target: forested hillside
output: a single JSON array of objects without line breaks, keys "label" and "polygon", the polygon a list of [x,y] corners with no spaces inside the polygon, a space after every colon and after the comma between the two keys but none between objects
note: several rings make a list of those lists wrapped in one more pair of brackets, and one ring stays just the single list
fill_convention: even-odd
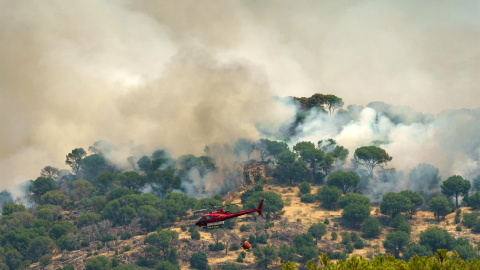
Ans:
[{"label": "forested hillside", "polygon": [[[480,192],[480,178],[452,174],[441,177],[440,170],[426,160],[405,173],[389,165],[394,159],[405,159],[387,152],[390,137],[350,149],[331,138],[320,137],[316,140],[301,139],[314,116],[333,121],[345,128],[361,119],[355,106],[344,109],[342,99],[333,95],[316,94],[311,97],[288,98],[298,109],[295,120],[282,128],[283,133],[255,140],[241,138],[227,145],[210,144],[204,147],[204,156],[190,154],[172,157],[166,149],[158,149],[147,155],[112,158],[117,146],[105,141],[97,141],[87,148],[79,147],[66,154],[65,163],[70,169],[58,169],[59,165],[52,164],[41,169],[38,178],[27,181],[22,192],[3,191],[0,195],[2,210],[0,233],[0,269],[210,269],[298,269],[351,269],[357,264],[360,270],[371,266],[375,269],[401,266],[407,269],[444,268],[479,269],[478,259]],[[261,199],[265,199],[263,217],[254,215],[226,221],[225,228],[206,232],[192,225],[200,215],[196,210],[233,203],[225,209],[232,212],[256,207]],[[430,121],[426,116],[412,115],[408,117],[377,102],[366,111],[374,110],[378,119],[384,118],[402,127]],[[253,247],[244,251],[240,245],[247,240]]]}]

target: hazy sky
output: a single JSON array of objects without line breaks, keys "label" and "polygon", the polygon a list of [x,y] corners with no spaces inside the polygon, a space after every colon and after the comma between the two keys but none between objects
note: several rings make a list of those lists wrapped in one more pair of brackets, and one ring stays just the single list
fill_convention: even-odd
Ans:
[{"label": "hazy sky", "polygon": [[128,154],[139,152],[142,144],[146,150],[166,145],[174,154],[197,153],[207,144],[214,142],[224,143],[241,137],[256,138],[259,125],[273,130],[294,112],[271,101],[271,96],[309,96],[317,92],[334,94],[344,99],[346,105],[355,104],[363,105],[377,100],[396,105],[405,105],[424,113],[438,113],[444,110],[479,108],[480,53],[480,1],[166,1],[0,1],[0,120],[2,124],[0,136],[0,189],[12,187],[17,182],[36,178],[46,165],[64,168],[65,155],[78,146],[86,149],[95,141],[103,139],[123,146]]}]

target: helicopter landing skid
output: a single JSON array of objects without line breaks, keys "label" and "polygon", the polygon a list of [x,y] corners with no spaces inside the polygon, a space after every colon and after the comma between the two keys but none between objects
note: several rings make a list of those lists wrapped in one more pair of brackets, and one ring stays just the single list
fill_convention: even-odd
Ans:
[{"label": "helicopter landing skid", "polygon": [[224,224],[224,221],[220,221],[218,222],[214,222],[207,225],[206,228],[207,230],[211,230],[217,228],[223,228]]}]

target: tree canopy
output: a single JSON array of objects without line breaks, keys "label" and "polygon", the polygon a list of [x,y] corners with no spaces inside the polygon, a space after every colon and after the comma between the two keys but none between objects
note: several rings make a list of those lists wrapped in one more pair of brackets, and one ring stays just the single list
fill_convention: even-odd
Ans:
[{"label": "tree canopy", "polygon": [[471,187],[471,185],[470,181],[466,180],[462,177],[458,175],[454,175],[445,180],[440,187],[442,192],[445,196],[450,197],[452,196],[455,197],[456,207],[458,207],[458,200],[460,196],[467,197],[469,191]]},{"label": "tree canopy", "polygon": [[363,146],[356,149],[354,155],[354,162],[365,167],[370,175],[373,176],[373,171],[376,166],[381,165],[388,162],[392,160],[392,157],[388,155],[388,153],[383,149],[379,147],[375,146]]}]

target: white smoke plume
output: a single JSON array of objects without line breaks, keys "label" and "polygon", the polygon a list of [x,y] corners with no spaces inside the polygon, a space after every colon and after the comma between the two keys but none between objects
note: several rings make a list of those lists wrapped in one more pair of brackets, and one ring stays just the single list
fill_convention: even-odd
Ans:
[{"label": "white smoke plume", "polygon": [[[42,168],[48,165],[64,169],[65,154],[78,147],[86,148],[97,140],[105,140],[117,145],[124,145],[122,152],[126,156],[166,147],[174,156],[190,153],[201,154],[206,144],[232,142],[239,138],[258,139],[261,131],[273,131],[293,116],[293,110],[272,100],[272,96],[308,96],[318,92],[331,93],[343,98],[346,104],[359,104],[363,106],[375,99],[397,105],[410,105],[416,112],[435,113],[449,109],[478,108],[480,38],[479,1],[374,1],[359,3],[344,1],[195,1],[191,0],[169,1],[120,0],[116,1],[16,1],[0,0],[0,119],[2,126],[0,137],[0,189],[11,188],[19,182],[36,178]],[[405,153],[395,135],[406,131],[411,139],[418,135],[424,150],[439,150],[419,131],[391,124],[398,132],[383,132],[391,135],[389,149],[398,165]],[[376,133],[351,136],[346,132],[357,127],[351,126],[336,135],[351,147],[375,137]],[[450,156],[441,162],[468,162],[471,170],[475,170],[476,159],[460,155],[459,159]],[[372,121],[372,113],[366,110],[358,127],[369,133],[365,125]],[[437,153],[417,153],[419,161]],[[140,151],[134,147],[140,143],[146,151]],[[433,126],[428,132],[438,134]],[[329,123],[329,128],[336,129],[336,125]],[[414,162],[406,160],[408,166]]]},{"label": "white smoke plume", "polygon": [[[472,181],[480,172],[480,109],[449,111],[442,112],[434,116],[415,113],[409,108],[393,106],[384,103],[374,102],[363,108],[356,106],[349,106],[346,111],[339,111],[336,115],[330,116],[325,113],[311,112],[303,124],[297,127],[297,133],[292,143],[306,140],[314,142],[332,138],[349,150],[351,159],[356,148],[367,145],[377,145],[385,149],[394,159],[385,168],[394,168],[395,172],[389,172],[382,177],[390,178],[388,185],[378,183],[370,188],[378,189],[378,193],[384,193],[390,191],[398,191],[408,188],[428,186],[424,183],[410,183],[414,181],[426,181],[434,176],[432,171],[438,167],[442,181],[455,173]],[[432,164],[419,166],[413,176],[409,173],[421,163]],[[421,175],[430,175],[427,177],[418,177]],[[377,178],[382,178],[379,172]]]}]

